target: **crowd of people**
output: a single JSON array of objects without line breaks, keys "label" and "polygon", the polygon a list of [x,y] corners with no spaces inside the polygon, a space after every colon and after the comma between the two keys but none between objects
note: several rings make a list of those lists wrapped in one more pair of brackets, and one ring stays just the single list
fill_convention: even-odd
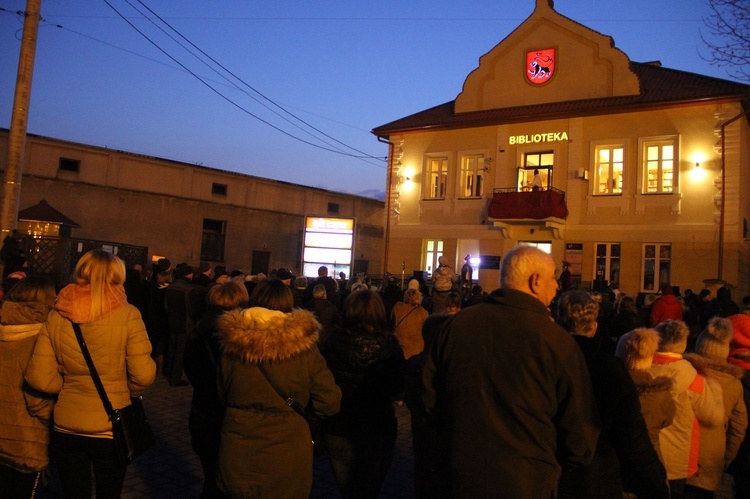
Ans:
[{"label": "crowd of people", "polygon": [[18,271],[4,283],[0,324],[0,479],[7,497],[33,497],[45,468],[55,461],[65,497],[91,497],[93,472],[97,497],[120,497],[127,467],[116,459],[111,426],[74,333],[78,324],[113,405],[120,408],[145,392],[159,374],[173,387],[192,387],[189,432],[205,476],[201,497],[309,497],[314,455],[325,452],[343,498],[377,498],[393,461],[397,429],[395,406],[405,404],[410,413],[414,461],[414,488],[417,498],[463,497],[660,498],[712,498],[726,471],[734,477],[735,497],[750,497],[750,440],[746,439],[750,368],[750,309],[733,303],[727,288],[695,294],[664,283],[659,294],[630,296],[618,289],[597,293],[576,289],[546,252],[521,244],[502,256],[499,288],[488,294],[474,282],[469,254],[458,274],[443,255],[429,282],[388,276],[377,287],[366,276],[334,279],[323,265],[314,279],[296,275],[286,267],[255,276],[204,263],[196,266],[159,259],[146,277],[138,266],[127,270],[121,259],[98,249],[85,254],[77,264],[72,283],[57,291],[48,279]]}]

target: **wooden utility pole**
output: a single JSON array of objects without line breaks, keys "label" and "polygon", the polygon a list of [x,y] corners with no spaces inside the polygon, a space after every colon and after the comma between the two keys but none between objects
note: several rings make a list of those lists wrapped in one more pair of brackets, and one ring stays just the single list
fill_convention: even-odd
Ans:
[{"label": "wooden utility pole", "polygon": [[17,79],[9,134],[8,155],[2,192],[2,201],[0,205],[0,240],[4,239],[17,225],[17,216],[19,205],[22,175],[22,165],[27,129],[32,79],[41,7],[41,0],[27,0],[22,40],[19,59]]}]

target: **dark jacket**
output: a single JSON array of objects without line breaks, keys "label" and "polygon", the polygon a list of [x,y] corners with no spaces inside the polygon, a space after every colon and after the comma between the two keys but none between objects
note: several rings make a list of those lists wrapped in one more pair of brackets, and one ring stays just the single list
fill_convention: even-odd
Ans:
[{"label": "dark jacket", "polygon": [[641,410],[652,444],[661,458],[659,439],[659,434],[661,430],[671,425],[677,408],[670,392],[675,380],[665,376],[655,377],[645,370],[631,370],[630,374],[633,379],[639,398]]},{"label": "dark jacket", "polygon": [[638,497],[659,498],[669,499],[666,472],[649,437],[645,421],[641,413],[638,396],[633,380],[621,360],[600,351],[594,339],[578,335],[572,336],[583,352],[590,374],[600,420],[600,433],[593,461],[587,466],[564,471],[560,481],[559,498],[604,498],[621,499],[623,490],[636,493]]},{"label": "dark jacket", "polygon": [[258,307],[228,312],[219,318],[219,337],[222,353],[219,378],[220,396],[226,409],[222,428],[217,479],[220,489],[234,497],[265,497],[308,498],[312,483],[313,450],[309,427],[304,418],[292,409],[274,389],[257,365],[262,364],[268,376],[281,391],[304,407],[311,401],[313,410],[318,416],[330,416],[339,411],[341,394],[317,347],[319,325],[310,312],[299,309],[287,314]]},{"label": "dark jacket", "polygon": [[319,344],[323,344],[334,328],[338,324],[340,319],[337,307],[327,300],[320,298],[314,298],[307,304],[306,308],[313,313],[322,326]]},{"label": "dark jacket", "polygon": [[551,321],[546,306],[533,296],[514,290],[497,290],[487,301],[460,311],[451,318],[438,334],[426,356],[423,375],[425,409],[435,417],[439,433],[446,439],[450,494],[457,497],[551,497],[555,490],[562,467],[587,465],[593,456],[598,432],[595,423],[595,411],[590,379],[582,354],[569,334]]},{"label": "dark jacket", "polygon": [[187,334],[191,332],[204,313],[205,305],[205,298],[206,290],[184,278],[178,278],[168,286],[165,291],[165,307],[167,312],[169,323],[169,330],[171,334]]},{"label": "dark jacket", "polygon": [[393,398],[403,390],[403,381],[401,371],[403,360],[403,352],[393,335],[388,333],[370,334],[360,331],[350,331],[337,327],[322,348],[324,356],[337,384],[342,390],[341,412],[326,422],[325,429],[327,433],[354,438],[376,432],[395,435],[396,429],[396,421]]}]

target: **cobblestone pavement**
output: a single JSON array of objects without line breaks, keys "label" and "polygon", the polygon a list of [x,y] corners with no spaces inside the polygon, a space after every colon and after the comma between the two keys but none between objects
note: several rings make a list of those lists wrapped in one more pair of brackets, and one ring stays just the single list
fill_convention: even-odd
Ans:
[{"label": "cobblestone pavement", "polygon": [[[129,466],[122,494],[124,499],[159,498],[175,498],[184,499],[197,498],[201,492],[203,476],[199,460],[191,448],[188,420],[192,390],[190,386],[170,387],[163,376],[158,376],[156,381],[144,396],[144,404],[158,441],[155,446]],[[408,409],[400,406],[397,410],[399,426],[397,444],[394,461],[380,495],[383,499],[405,499],[413,497],[411,435]],[[330,498],[335,499],[340,497],[327,457],[327,455],[316,457],[314,465],[314,482],[310,497],[318,499]],[[63,497],[54,465],[51,465],[47,485],[40,490],[37,496],[42,499],[55,499]]]}]

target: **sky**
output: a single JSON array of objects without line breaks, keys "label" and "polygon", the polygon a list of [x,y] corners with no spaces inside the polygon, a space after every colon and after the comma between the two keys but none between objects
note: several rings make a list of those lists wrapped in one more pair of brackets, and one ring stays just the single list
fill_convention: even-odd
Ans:
[{"label": "sky", "polygon": [[[380,199],[384,198],[387,148],[370,132],[373,128],[457,98],[467,75],[477,67],[479,58],[499,43],[532,13],[536,0],[162,0],[43,0],[29,112],[28,133]],[[611,38],[635,62],[659,61],[667,67],[731,80],[726,69],[710,65],[700,33],[709,34],[702,20],[710,13],[705,0],[555,0],[556,11]],[[25,9],[26,0],[0,0],[0,128],[10,128],[23,19],[16,13]]]}]

